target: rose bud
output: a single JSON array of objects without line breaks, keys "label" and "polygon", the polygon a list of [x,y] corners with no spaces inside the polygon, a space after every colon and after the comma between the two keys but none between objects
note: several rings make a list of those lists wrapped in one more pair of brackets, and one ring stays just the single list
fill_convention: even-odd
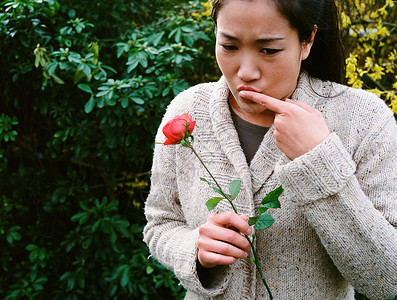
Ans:
[{"label": "rose bud", "polygon": [[185,113],[175,117],[171,120],[167,122],[165,126],[163,127],[162,131],[166,138],[164,145],[179,144],[184,139],[189,137],[195,126],[196,121],[194,121],[191,115]]}]

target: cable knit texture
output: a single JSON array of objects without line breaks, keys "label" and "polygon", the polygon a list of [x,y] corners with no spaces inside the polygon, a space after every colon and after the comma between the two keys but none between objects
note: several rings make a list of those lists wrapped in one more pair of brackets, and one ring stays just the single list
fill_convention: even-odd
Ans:
[{"label": "cable knit texture", "polygon": [[[276,300],[307,299],[354,299],[354,288],[372,299],[390,299],[397,295],[397,128],[393,114],[383,101],[368,92],[314,79],[303,73],[292,99],[298,99],[321,111],[331,133],[322,143],[307,153],[291,161],[276,147],[272,127],[266,135],[249,166],[240,145],[227,102],[229,90],[223,76],[218,82],[198,85],[178,95],[169,106],[156,137],[157,143],[165,140],[161,130],[165,123],[177,115],[188,112],[197,120],[193,134],[195,138],[194,146],[221,186],[227,190],[228,183],[236,179],[242,180],[242,191],[234,201],[239,213],[254,216],[262,198],[282,183],[285,190],[280,199],[282,208],[269,211],[277,221],[269,229],[257,232],[256,244],[262,269]],[[220,266],[209,270],[205,287],[199,280],[196,269],[198,229],[210,217],[204,202],[216,195],[199,177],[209,177],[190,149],[177,145],[156,145],[152,170],[151,190],[146,203],[145,212],[148,222],[144,230],[144,239],[154,257],[176,275],[187,290],[186,299],[269,299],[252,261],[247,259],[241,260],[230,266]],[[222,200],[213,212],[231,211],[230,205]]]}]

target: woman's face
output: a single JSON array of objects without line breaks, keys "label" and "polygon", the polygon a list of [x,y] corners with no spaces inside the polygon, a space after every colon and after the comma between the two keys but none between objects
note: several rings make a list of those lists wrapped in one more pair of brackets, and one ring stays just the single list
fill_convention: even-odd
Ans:
[{"label": "woman's face", "polygon": [[233,108],[245,115],[269,114],[263,106],[239,97],[239,90],[253,90],[281,100],[290,97],[296,88],[302,60],[306,59],[310,51],[311,43],[300,43],[297,31],[290,26],[288,20],[278,12],[272,1],[268,0],[256,0],[252,1],[236,0],[226,0],[218,12],[216,36],[216,56],[219,67],[226,79],[231,92],[230,101]]}]

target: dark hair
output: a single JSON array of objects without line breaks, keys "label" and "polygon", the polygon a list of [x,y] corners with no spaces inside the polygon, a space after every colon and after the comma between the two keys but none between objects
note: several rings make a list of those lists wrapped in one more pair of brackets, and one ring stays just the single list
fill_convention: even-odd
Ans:
[{"label": "dark hair", "polygon": [[[289,22],[291,26],[297,30],[300,41],[304,42],[308,41],[316,25],[317,31],[309,57],[302,62],[302,69],[306,70],[311,76],[340,83],[344,82],[345,68],[345,58],[344,51],[339,32],[339,21],[338,12],[334,0],[271,0],[276,6],[279,11]],[[212,17],[216,25],[219,11],[226,0],[213,0],[212,13]],[[253,0],[244,0],[248,2]]]}]

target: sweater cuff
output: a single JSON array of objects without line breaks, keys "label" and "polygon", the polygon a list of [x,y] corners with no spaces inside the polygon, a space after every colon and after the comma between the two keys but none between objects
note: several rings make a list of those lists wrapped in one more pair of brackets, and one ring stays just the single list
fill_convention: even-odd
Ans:
[{"label": "sweater cuff", "polygon": [[[228,285],[231,277],[229,266],[221,266],[210,269],[208,271],[204,276],[208,276],[208,278],[199,278],[198,274],[197,265],[198,245],[197,247],[198,233],[198,229],[193,230],[194,239],[190,239],[190,243],[185,245],[183,252],[177,256],[175,263],[174,273],[184,287],[199,294],[202,294],[208,297],[214,297],[224,292]],[[204,279],[204,281],[210,280],[210,284],[204,286],[200,279]]]},{"label": "sweater cuff", "polygon": [[345,186],[347,181],[355,172],[356,166],[340,139],[335,133],[331,133],[325,140],[310,151],[292,161],[285,157],[281,159],[276,166],[275,172],[285,191],[285,196],[291,201],[298,205],[304,205],[319,199],[325,198],[338,192]]}]

